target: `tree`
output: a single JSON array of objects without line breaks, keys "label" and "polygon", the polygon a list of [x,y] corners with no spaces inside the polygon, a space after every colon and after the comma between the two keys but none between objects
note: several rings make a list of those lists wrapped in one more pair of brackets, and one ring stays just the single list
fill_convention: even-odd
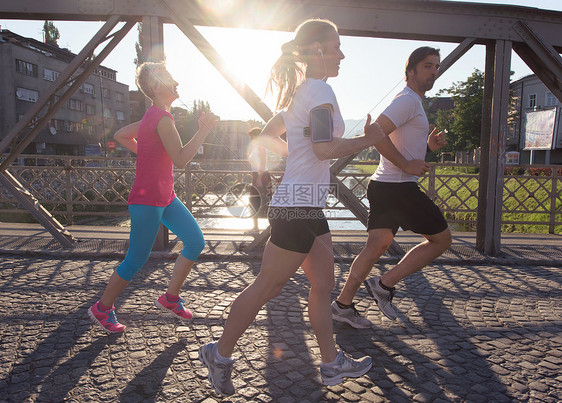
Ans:
[{"label": "tree", "polygon": [[60,34],[58,29],[56,27],[52,21],[45,20],[43,27],[44,42],[51,45],[58,46],[58,39],[60,38]]},{"label": "tree", "polygon": [[202,112],[211,112],[211,109],[209,104],[208,101],[199,100],[195,100],[194,99],[193,104],[192,112],[194,116],[198,117],[200,116]]},{"label": "tree", "polygon": [[[432,98],[424,98],[422,101],[424,109],[425,110],[430,127],[430,133],[435,126],[440,129],[449,128],[452,122],[444,122],[445,118],[452,116],[452,114],[448,112],[454,107],[454,103],[451,97],[442,97],[436,96]],[[445,150],[441,149],[429,152],[426,155],[426,161],[431,162],[436,162],[440,160],[443,152],[447,150],[445,147]]]},{"label": "tree", "polygon": [[[185,141],[187,137],[187,123],[190,118],[191,112],[190,112],[184,108],[180,107],[171,107],[170,112],[173,116],[175,125],[178,132],[183,141]],[[191,133],[189,137],[191,137]]]},{"label": "tree", "polygon": [[143,29],[143,23],[141,22],[137,24],[138,35],[138,39],[135,44],[136,58],[135,56],[134,62],[137,67],[141,65],[145,61],[144,56],[142,43]]},{"label": "tree", "polygon": [[441,110],[437,111],[436,124],[440,130],[447,129],[448,131],[447,139],[448,143],[444,151],[454,151],[471,150],[479,147],[480,143],[482,112],[482,103],[484,88],[484,73],[476,68],[471,76],[465,81],[456,82],[449,88],[441,90],[437,95],[445,93],[450,94],[454,102],[454,108],[447,111]]},{"label": "tree", "polygon": [[209,104],[207,101],[195,100],[191,110],[180,107],[172,107],[170,111],[173,117],[178,132],[184,143],[190,140],[199,127],[198,118],[202,112],[212,112]]}]

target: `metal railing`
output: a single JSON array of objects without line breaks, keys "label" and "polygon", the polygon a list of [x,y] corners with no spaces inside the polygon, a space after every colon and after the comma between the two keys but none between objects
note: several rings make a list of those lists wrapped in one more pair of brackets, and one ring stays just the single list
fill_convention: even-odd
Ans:
[{"label": "metal railing", "polygon": [[[60,220],[70,226],[85,217],[128,217],[127,198],[135,176],[135,158],[88,157],[23,155],[9,167],[10,171],[35,197],[43,205]],[[550,233],[560,233],[562,229],[562,167],[554,165],[534,165],[506,169],[511,173],[504,176],[504,192],[502,224],[507,229],[523,228],[527,225],[541,226]],[[231,208],[238,197],[230,191],[238,184],[250,184],[252,179],[248,161],[238,160],[194,161],[183,169],[175,169],[175,190],[178,197],[190,210],[196,218],[224,218],[233,216]],[[449,223],[474,228],[476,223],[478,198],[478,165],[432,164],[430,172],[420,180],[419,184],[443,211]],[[368,209],[366,194],[370,174],[364,173],[362,167],[374,165],[371,163],[355,161],[337,176]],[[325,216],[332,220],[356,220],[335,196],[329,195]],[[0,188],[0,213],[10,215],[27,213],[4,188]],[[283,174],[282,170],[270,171],[273,187],[278,184]]]}]

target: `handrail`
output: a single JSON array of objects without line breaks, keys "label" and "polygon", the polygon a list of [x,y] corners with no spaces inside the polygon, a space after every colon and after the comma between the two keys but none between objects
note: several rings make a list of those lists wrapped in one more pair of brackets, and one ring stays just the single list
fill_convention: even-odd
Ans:
[{"label": "handrail", "polygon": [[[70,225],[83,218],[101,216],[128,217],[127,199],[135,174],[135,159],[130,157],[68,156],[23,155],[10,166],[10,172],[53,214]],[[551,233],[558,233],[562,224],[562,167],[555,165],[517,165],[518,175],[505,175],[502,225],[506,226],[523,225],[541,225]],[[232,217],[228,208],[231,201],[227,192],[239,183],[251,184],[251,172],[248,162],[244,160],[192,161],[183,169],[174,169],[176,192],[196,218],[221,218]],[[478,164],[433,163],[429,173],[418,182],[420,186],[444,212],[448,222],[470,227],[475,226],[478,200]],[[354,161],[337,175],[338,180],[344,183],[367,209],[368,203],[365,195],[370,174],[362,172],[361,167],[376,165],[374,161]],[[329,197],[326,210],[328,219],[336,221],[358,221],[336,197]],[[13,215],[27,213],[8,192],[0,187],[0,213]],[[270,171],[274,186],[280,182],[284,171],[280,169]],[[529,170],[540,175],[528,175]],[[459,168],[467,172],[458,172]]]}]

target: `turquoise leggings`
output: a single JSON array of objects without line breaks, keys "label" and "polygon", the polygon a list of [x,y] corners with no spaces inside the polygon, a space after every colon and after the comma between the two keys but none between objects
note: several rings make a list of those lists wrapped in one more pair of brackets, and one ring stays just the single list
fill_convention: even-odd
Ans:
[{"label": "turquoise leggings", "polygon": [[118,276],[129,282],[147,261],[157,236],[160,224],[161,223],[173,232],[183,242],[184,247],[181,253],[184,257],[192,261],[196,260],[205,246],[203,234],[195,219],[181,201],[176,197],[168,206],[162,207],[135,204],[128,206],[131,219],[131,226],[128,252],[124,260],[116,269]]}]

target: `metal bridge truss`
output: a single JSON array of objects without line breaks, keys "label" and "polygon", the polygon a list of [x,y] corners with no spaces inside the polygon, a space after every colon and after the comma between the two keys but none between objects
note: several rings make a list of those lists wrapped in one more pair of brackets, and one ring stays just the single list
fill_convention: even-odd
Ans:
[{"label": "metal bridge truss", "polygon": [[[137,22],[143,22],[143,50],[154,58],[163,60],[163,23],[173,23],[178,27],[260,116],[267,122],[273,113],[250,88],[227,71],[225,61],[197,29],[195,25],[292,31],[306,18],[327,18],[337,23],[341,35],[450,42],[459,44],[442,62],[441,75],[475,44],[486,46],[485,81],[481,142],[482,152],[478,198],[477,248],[488,256],[500,253],[502,189],[510,78],[511,54],[513,49],[558,99],[562,99],[562,13],[526,7],[474,3],[408,0],[242,0],[226,11],[222,0],[138,0],[56,0],[45,2],[30,0],[0,0],[0,19],[107,21],[102,27],[26,114],[0,141],[0,154],[9,153],[0,165],[0,181],[35,217],[63,246],[72,247],[75,238],[20,185],[8,171],[9,166],[49,121],[54,114],[72,95]],[[331,180],[339,189],[338,199],[365,224],[367,219],[367,212],[364,206],[336,176],[355,156],[335,160],[331,167]],[[257,236],[250,248],[263,244],[269,235],[269,228]],[[403,253],[400,247],[394,242],[391,252],[398,254]],[[100,46],[105,46],[94,59],[93,52]],[[125,21],[123,27],[111,33],[118,23]]]}]

